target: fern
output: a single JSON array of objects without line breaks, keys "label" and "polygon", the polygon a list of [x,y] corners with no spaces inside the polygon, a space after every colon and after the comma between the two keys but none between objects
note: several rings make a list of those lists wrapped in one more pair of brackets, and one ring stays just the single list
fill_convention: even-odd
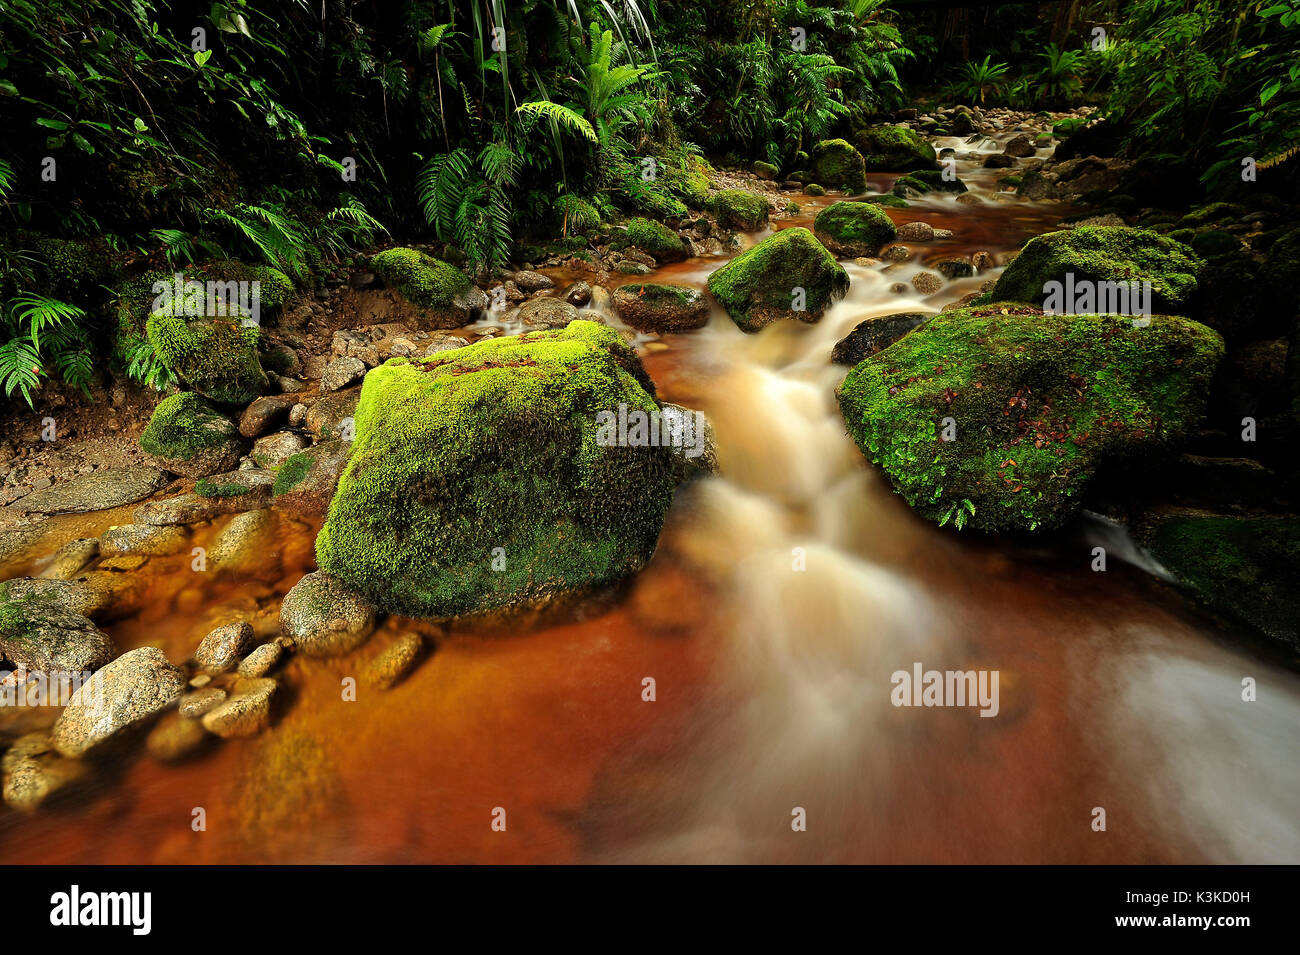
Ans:
[{"label": "fern", "polygon": [[0,382],[7,397],[11,396],[15,390],[19,391],[30,407],[34,407],[31,393],[39,388],[43,367],[40,355],[26,338],[16,337],[0,345]]},{"label": "fern", "polygon": [[569,107],[547,100],[540,100],[525,103],[516,108],[516,112],[526,115],[544,117],[579,133],[592,142],[598,142],[599,138],[591,123],[580,114]]},{"label": "fern", "polygon": [[4,324],[9,337],[0,347],[0,382],[8,398],[17,389],[29,406],[33,406],[32,393],[40,387],[41,378],[49,375],[48,367],[52,366],[66,383],[87,391],[92,372],[90,341],[84,323],[85,313],[76,306],[33,293],[22,293],[6,304]]}]

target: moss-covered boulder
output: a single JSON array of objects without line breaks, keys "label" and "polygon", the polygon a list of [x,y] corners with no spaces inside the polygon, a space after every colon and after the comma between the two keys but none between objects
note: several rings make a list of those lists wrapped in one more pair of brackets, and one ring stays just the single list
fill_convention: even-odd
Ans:
[{"label": "moss-covered boulder", "polygon": [[848,291],[849,275],[835,260],[834,256],[806,228],[796,227],[780,231],[739,255],[709,276],[707,286],[739,327],[746,331],[755,331],[783,317],[811,323],[818,321],[829,307]]},{"label": "moss-covered boulder", "polygon": [[1203,515],[1174,516],[1160,523],[1151,535],[1150,549],[1155,559],[1212,608],[1249,623],[1270,636],[1288,644],[1294,650],[1300,650],[1300,617],[1295,610],[1300,598],[1300,576],[1295,572],[1300,563],[1300,519],[1289,517],[1249,518]]},{"label": "moss-covered boulder", "polygon": [[487,306],[486,295],[457,267],[414,249],[399,247],[383,251],[372,258],[371,266],[384,282],[427,313],[433,328],[458,328],[467,324]]},{"label": "moss-covered boulder", "polygon": [[897,171],[925,170],[934,169],[936,162],[936,154],[932,146],[910,128],[899,126],[879,126],[860,130],[854,137],[854,144],[864,161],[866,170]]},{"label": "moss-covered boulder", "polygon": [[864,191],[866,186],[863,158],[850,143],[842,139],[825,140],[815,146],[810,157],[810,171],[812,180],[823,186],[837,187],[848,193],[858,193]]},{"label": "moss-covered boulder", "polygon": [[193,392],[182,392],[160,401],[139,440],[142,449],[157,458],[167,470],[192,478],[201,478],[235,469],[246,446],[233,421],[220,414],[214,407]]},{"label": "moss-covered boulder", "polygon": [[875,204],[841,201],[832,204],[819,212],[814,221],[814,234],[821,243],[837,255],[853,257],[875,255],[885,243],[893,239],[897,230],[887,214]]},{"label": "moss-covered boulder", "polygon": [[775,165],[764,161],[759,160],[751,163],[751,171],[761,179],[768,180],[774,180],[779,172],[779,168]]},{"label": "moss-covered boulder", "polygon": [[1223,348],[1219,335],[1201,324],[1180,317],[1153,316],[1145,326],[1121,317],[1098,315],[1049,315],[1013,303],[953,310],[936,316],[850,371],[838,395],[848,430],[866,457],[882,468],[898,493],[927,518],[994,531],[1029,531],[1060,526],[1074,515],[1090,482],[1100,466],[1166,450],[1198,422]]},{"label": "moss-covered boulder", "polygon": [[[181,271],[150,271],[121,282],[113,288],[117,323],[113,352],[116,362],[127,365],[139,346],[146,341],[146,324],[149,316],[159,310],[176,314],[191,312],[190,317],[211,317],[226,309],[208,307],[207,294],[211,288],[214,307],[226,302],[235,303],[247,296],[247,309],[260,324],[284,306],[294,289],[293,281],[280,270],[264,265],[252,265],[236,260],[223,259],[188,265]],[[201,302],[187,297],[193,292],[198,292]]]},{"label": "moss-covered boulder", "polygon": [[710,199],[710,209],[723,227],[751,232],[760,229],[769,221],[769,202],[762,196],[736,189],[721,190]]},{"label": "moss-covered boulder", "polygon": [[621,441],[604,412],[628,421],[658,411],[653,388],[634,351],[610,328],[582,320],[565,328],[485,341],[420,360],[393,359],[368,374],[356,413],[355,443],[317,543],[318,566],[391,611],[431,617],[537,605],[564,593],[605,585],[641,568],[652,554],[675,486],[670,449],[642,443],[630,426]]},{"label": "moss-covered boulder", "polygon": [[899,177],[891,189],[896,197],[904,199],[936,191],[940,192],[967,193],[967,185],[957,177],[945,178],[943,170],[920,170]]},{"label": "moss-covered boulder", "polygon": [[616,237],[611,244],[615,249],[637,248],[661,262],[672,262],[684,260],[687,256],[687,249],[678,234],[661,223],[650,219],[638,217],[630,220],[625,231]]},{"label": "moss-covered boulder", "polygon": [[250,402],[267,389],[269,381],[259,361],[260,328],[244,325],[239,318],[191,318],[166,312],[155,312],[148,320],[146,330],[149,342],[160,361],[194,391],[220,404],[244,404]]},{"label": "moss-covered boulder", "polygon": [[1199,273],[1204,265],[1186,246],[1151,231],[1126,227],[1080,227],[1072,230],[1045,234],[1030,240],[999,278],[992,292],[992,299],[1044,304],[1048,282],[1065,283],[1067,274],[1073,274],[1075,286],[1082,281],[1109,282],[1150,281],[1152,290],[1152,311],[1195,315]]},{"label": "moss-covered boulder", "polygon": [[645,283],[622,285],[613,292],[612,301],[620,319],[638,330],[673,332],[699,328],[708,322],[709,303],[699,290],[685,286]]}]

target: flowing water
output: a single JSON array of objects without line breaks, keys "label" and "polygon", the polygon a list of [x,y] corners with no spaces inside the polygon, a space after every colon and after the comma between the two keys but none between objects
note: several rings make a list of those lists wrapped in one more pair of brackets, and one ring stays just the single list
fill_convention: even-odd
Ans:
[{"label": "flowing water", "polygon": [[[954,238],[914,247],[919,258],[898,266],[848,264],[852,289],[816,326],[783,323],[745,336],[718,310],[705,329],[649,343],[646,364],[663,398],[705,410],[716,427],[722,473],[679,490],[654,560],[610,605],[526,632],[450,631],[394,619],[357,655],[329,661],[293,659],[283,673],[275,725],[256,739],[224,742],[184,764],[164,767],[145,755],[102,769],[88,788],[29,817],[0,808],[0,860],[28,862],[1224,862],[1300,860],[1300,678],[1246,652],[1183,602],[1113,527],[1087,525],[1037,546],[940,530],[914,516],[847,438],[833,395],[846,369],[829,364],[831,346],[865,316],[940,309],[997,273],[951,283],[933,297],[895,290],[926,262],[975,251],[1006,252],[1060,221],[1060,205],[993,200],[998,172],[961,161],[958,170],[982,204],[928,197],[890,215],[954,230]],[[188,596],[183,568],[156,578],[146,612],[109,628],[121,647],[157,641],[177,660],[189,655],[213,606],[281,595],[310,565],[311,528],[288,526],[279,569],[262,580]],[[919,662],[927,669],[999,671],[999,714],[987,719],[971,708],[893,707],[890,676]],[[339,687],[396,632],[420,627],[435,649],[412,676],[392,691],[345,700]],[[722,257],[660,268],[653,279],[701,286]],[[1103,536],[1112,552],[1134,557],[1092,573],[1090,547]],[[796,196],[805,213],[779,226],[805,225],[827,200]],[[1242,678],[1257,680],[1258,702],[1241,701]],[[206,811],[206,831],[190,827],[196,807]],[[1106,831],[1093,831],[1095,808],[1105,809]],[[654,679],[655,701],[642,700],[644,678]],[[496,810],[505,809],[505,832],[490,827]],[[121,513],[91,519],[105,526],[126,520]],[[791,828],[802,809],[806,831]]]}]

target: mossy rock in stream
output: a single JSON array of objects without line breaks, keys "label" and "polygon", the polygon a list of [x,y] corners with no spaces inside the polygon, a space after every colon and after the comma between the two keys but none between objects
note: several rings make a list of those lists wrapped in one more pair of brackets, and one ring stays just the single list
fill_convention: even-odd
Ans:
[{"label": "mossy rock in stream", "polygon": [[1200,421],[1210,384],[1223,352],[1222,338],[1211,329],[1181,317],[1155,316],[1142,328],[1125,318],[1100,315],[1045,315],[1024,305],[1008,303],[944,311],[850,371],[838,396],[848,430],[866,457],[882,468],[899,494],[928,519],[992,531],[1031,531],[1058,527],[1074,516],[1096,471],[1105,464],[1164,452]]},{"label": "mossy rock in stream", "polygon": [[850,143],[842,139],[831,139],[817,144],[811,152],[810,161],[810,172],[812,180],[823,186],[840,188],[847,193],[860,193],[866,189],[865,170],[862,156]]},{"label": "mossy rock in stream", "polygon": [[1222,516],[1187,515],[1169,518],[1160,523],[1151,536],[1150,549],[1156,559],[1211,607],[1249,623],[1271,637],[1300,651],[1300,619],[1295,609],[1300,600],[1300,578],[1294,569],[1300,565],[1300,519],[1289,517],[1245,518]]},{"label": "mossy rock in stream", "polygon": [[674,285],[644,283],[620,285],[612,294],[612,301],[619,318],[627,324],[642,331],[677,332],[698,328],[706,324],[709,316],[709,303],[698,289]]},{"label": "mossy rock in stream", "polygon": [[750,232],[757,231],[767,224],[769,217],[769,207],[767,199],[761,196],[738,189],[721,190],[712,196],[709,208],[723,227]]},{"label": "mossy rock in stream", "polygon": [[681,261],[687,257],[687,249],[678,234],[661,223],[647,218],[638,217],[630,220],[625,231],[616,237],[610,245],[617,249],[634,247],[646,253],[662,263]]},{"label": "mossy rock in stream", "polygon": [[788,318],[810,323],[817,322],[831,305],[848,291],[849,275],[829,251],[805,228],[795,227],[779,231],[736,257],[709,276],[707,286],[739,327],[746,331],[755,331],[777,320]]},{"label": "mossy rock in stream", "polygon": [[1149,230],[1117,226],[1085,227],[1049,233],[1030,240],[999,278],[991,294],[992,299],[1032,303],[1041,307],[1047,295],[1046,287],[1049,282],[1065,283],[1067,274],[1072,274],[1076,288],[1082,280],[1097,283],[1150,281],[1152,286],[1151,311],[1175,314],[1197,314],[1198,276],[1203,267],[1201,260],[1184,245]]},{"label": "mossy rock in stream", "polygon": [[932,146],[913,130],[902,126],[880,126],[860,130],[855,134],[854,144],[863,158],[866,170],[892,171],[931,170],[935,168],[936,154]]},{"label": "mossy rock in stream", "polygon": [[896,237],[897,230],[892,221],[885,212],[876,205],[858,202],[843,201],[832,204],[819,212],[814,221],[814,233],[817,239],[830,250],[838,255],[852,257],[876,255],[883,245]]},{"label": "mossy rock in stream", "polygon": [[563,329],[488,340],[419,360],[393,358],[367,375],[355,417],[355,442],[317,541],[318,565],[389,611],[427,618],[539,606],[562,594],[601,587],[640,569],[652,555],[675,486],[671,449],[647,446],[613,443],[603,413],[657,412],[654,389],[634,351],[613,329],[580,319]]},{"label": "mossy rock in stream", "polygon": [[372,258],[371,266],[387,285],[394,288],[407,300],[425,310],[432,319],[432,327],[442,329],[463,327],[487,306],[486,294],[474,285],[459,268],[414,249],[398,247],[383,251]]},{"label": "mossy rock in stream", "polygon": [[260,363],[259,349],[260,331],[257,326],[244,326],[239,316],[192,319],[167,312],[155,312],[145,325],[148,341],[160,361],[194,391],[220,404],[246,404],[265,391],[269,381]]},{"label": "mossy rock in stream", "polygon": [[159,403],[139,440],[141,449],[160,459],[166,469],[186,477],[199,478],[234,470],[246,446],[234,423],[194,392],[182,392],[165,399]]},{"label": "mossy rock in stream", "polygon": [[967,186],[958,178],[946,179],[942,170],[921,170],[899,177],[893,185],[893,194],[901,199],[936,191],[942,192],[963,193],[967,192]]}]

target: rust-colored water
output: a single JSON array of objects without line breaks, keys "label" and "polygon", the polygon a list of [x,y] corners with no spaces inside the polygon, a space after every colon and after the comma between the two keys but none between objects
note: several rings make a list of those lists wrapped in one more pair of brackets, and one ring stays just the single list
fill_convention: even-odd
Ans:
[{"label": "rust-colored water", "polygon": [[[957,235],[917,250],[920,261],[899,267],[849,265],[853,289],[817,326],[783,325],[746,337],[719,312],[705,329],[649,343],[644,360],[663,398],[705,410],[716,424],[723,475],[679,490],[654,560],[608,608],[525,632],[453,632],[393,619],[357,654],[328,661],[293,659],[282,673],[273,727],[255,739],[221,742],[182,765],[163,766],[146,755],[99,769],[87,791],[29,817],[0,808],[0,861],[9,862],[1131,862],[1296,861],[1300,831],[1295,807],[1300,691],[1296,678],[1244,653],[1146,570],[1115,560],[1104,575],[1089,570],[1094,531],[1066,536],[1040,548],[942,531],[916,518],[864,463],[840,424],[832,393],[843,371],[828,364],[830,346],[865,315],[938,307],[986,281],[988,273],[926,298],[895,287],[924,262],[950,253],[1006,252],[1060,220],[1061,206],[989,201],[969,206],[943,198],[888,212],[899,222],[918,217]],[[183,660],[221,609],[252,613],[272,605],[311,564],[312,527],[283,525],[278,567],[256,580],[197,582],[184,557],[152,562],[145,610],[109,628],[122,648],[153,642]],[[926,668],[998,670],[1000,714],[982,719],[973,709],[892,707],[890,674],[920,661]],[[347,702],[341,687],[398,632],[417,627],[434,649],[410,678],[387,694],[362,689]],[[46,549],[126,520],[125,512],[53,525]],[[700,285],[722,258],[663,267],[654,278]],[[823,201],[797,195],[805,212],[781,225],[808,224]],[[1241,677],[1258,680],[1259,702],[1240,702]],[[191,830],[194,809],[206,810],[206,832]],[[961,173],[978,186],[988,174],[966,166]],[[655,701],[642,700],[644,678],[655,680]],[[790,827],[796,810],[807,813],[806,832]],[[221,523],[197,532],[196,545],[212,539]],[[495,810],[505,810],[506,831],[491,828]],[[1092,828],[1098,806],[1106,811],[1106,831]]]}]

